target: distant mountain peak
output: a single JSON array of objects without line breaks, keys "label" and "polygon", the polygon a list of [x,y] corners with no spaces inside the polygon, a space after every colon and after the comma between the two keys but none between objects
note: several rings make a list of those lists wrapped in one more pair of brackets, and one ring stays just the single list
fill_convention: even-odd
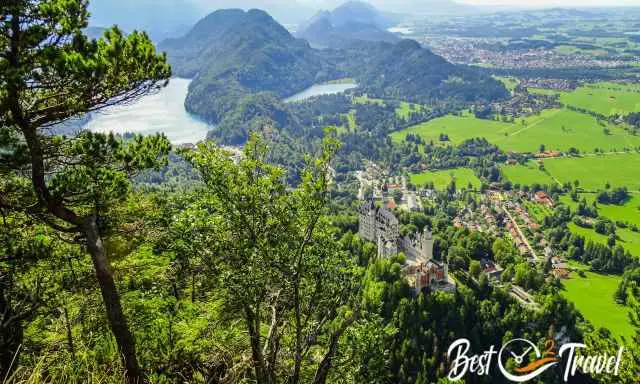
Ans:
[{"label": "distant mountain peak", "polygon": [[385,14],[381,13],[371,4],[359,1],[349,1],[330,11],[321,11],[300,27],[296,36],[308,40],[313,46],[336,48],[348,46],[358,41],[381,41],[393,43],[397,42],[401,39],[386,30],[390,26],[395,25],[394,21]]}]

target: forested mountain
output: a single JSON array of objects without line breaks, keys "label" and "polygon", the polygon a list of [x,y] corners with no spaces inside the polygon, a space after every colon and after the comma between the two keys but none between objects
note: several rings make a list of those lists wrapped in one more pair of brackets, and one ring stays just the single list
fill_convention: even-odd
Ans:
[{"label": "forested mountain", "polygon": [[414,40],[404,40],[398,44],[380,43],[363,43],[348,49],[339,65],[340,69],[357,79],[362,88],[378,97],[400,99],[424,103],[446,100],[455,100],[465,102],[471,102],[493,100],[507,97],[507,91],[501,83],[475,69],[451,64],[441,57],[422,47]]},{"label": "forested mountain", "polygon": [[[321,51],[313,49],[306,41],[294,38],[289,32],[264,11],[221,10],[211,14],[196,24],[183,38],[166,40],[159,45],[159,50],[167,52],[175,75],[193,78],[185,104],[188,110],[210,122],[219,124],[218,134],[227,142],[240,143],[246,140],[246,134],[257,119],[262,127],[267,120],[274,127],[301,132],[289,108],[278,100],[298,92],[318,82],[347,77],[356,78],[361,88],[377,96],[428,103],[438,98],[440,103],[452,102],[457,104],[498,99],[508,95],[502,84],[472,69],[451,64],[412,41],[404,41],[399,44],[355,41],[347,48]],[[353,22],[342,27],[349,32]],[[358,36],[358,32],[351,32],[353,36]]]},{"label": "forested mountain", "polygon": [[400,20],[399,16],[387,13],[383,13],[368,3],[357,1],[349,1],[337,7],[331,11],[321,11],[317,13],[307,22],[300,26],[299,31],[301,31],[309,26],[322,19],[328,19],[332,25],[337,26],[350,23],[361,23],[374,25],[381,29],[386,29],[395,25]]},{"label": "forested mountain", "polygon": [[300,34],[298,36],[307,40],[316,47],[339,48],[347,48],[360,41],[377,41],[393,43],[398,43],[401,39],[394,34],[381,29],[371,24],[355,22],[348,23],[338,26],[333,26],[328,19],[322,19],[311,25]]},{"label": "forested mountain", "polygon": [[240,103],[244,97],[252,93],[267,91],[282,97],[288,96],[308,87],[317,81],[328,80],[331,76],[331,68],[323,57],[310,47],[306,41],[296,39],[283,27],[264,11],[221,10],[211,14],[196,24],[192,30],[182,38],[166,40],[159,45],[159,49],[168,52],[168,57],[175,74],[186,77],[194,77],[186,103],[187,109],[209,121],[217,123]]}]

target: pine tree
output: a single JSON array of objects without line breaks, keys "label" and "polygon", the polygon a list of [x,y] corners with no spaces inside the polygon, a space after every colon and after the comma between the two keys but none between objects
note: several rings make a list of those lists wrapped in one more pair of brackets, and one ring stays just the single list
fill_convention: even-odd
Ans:
[{"label": "pine tree", "polygon": [[5,0],[0,7],[0,148],[0,170],[5,174],[13,168],[30,175],[36,201],[23,207],[32,215],[56,230],[82,242],[90,253],[106,309],[107,316],[126,370],[129,383],[143,381],[143,374],[137,362],[134,337],[128,327],[103,243],[105,228],[103,219],[112,203],[124,198],[129,188],[128,178],[141,169],[159,166],[170,145],[164,137],[137,138],[128,144],[112,136],[84,133],[72,138],[52,135],[49,128],[65,120],[113,105],[133,100],[162,86],[171,74],[164,55],[158,55],[146,33],[134,32],[126,36],[115,27],[107,31],[99,41],[90,40],[81,33],[88,23],[87,0]]}]

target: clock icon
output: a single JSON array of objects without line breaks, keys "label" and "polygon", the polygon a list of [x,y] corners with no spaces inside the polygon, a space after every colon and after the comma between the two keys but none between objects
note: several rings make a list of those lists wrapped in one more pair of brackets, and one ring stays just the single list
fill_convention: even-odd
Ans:
[{"label": "clock icon", "polygon": [[[518,338],[510,341],[503,345],[498,355],[498,362],[499,368],[503,375],[508,379],[515,382],[525,382],[539,375],[559,362],[554,353],[555,347],[555,342],[549,339],[545,344],[545,352],[543,355],[536,345],[527,339]],[[512,373],[505,367],[506,363],[511,357],[517,366]],[[535,356],[532,361],[529,356],[533,353]]]},{"label": "clock icon", "polygon": [[[512,357],[519,368],[524,362],[526,357],[534,350],[537,358],[541,357],[539,349],[531,341],[524,339],[514,339],[505,344],[502,348],[499,357],[500,361],[506,363],[506,359]],[[504,360],[502,359],[506,357]]]}]

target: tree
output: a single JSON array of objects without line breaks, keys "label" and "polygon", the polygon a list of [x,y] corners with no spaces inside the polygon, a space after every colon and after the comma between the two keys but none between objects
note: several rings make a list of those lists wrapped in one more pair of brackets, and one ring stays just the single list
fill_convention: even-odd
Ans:
[{"label": "tree", "polygon": [[[279,377],[287,377],[290,383],[309,382],[324,383],[333,364],[342,335],[360,316],[357,301],[358,291],[353,261],[341,251],[325,215],[329,188],[329,161],[338,146],[332,137],[335,131],[328,131],[320,158],[316,160],[308,159],[307,166],[300,177],[301,183],[292,191],[288,189],[282,169],[266,162],[268,148],[253,134],[247,144],[242,158],[236,165],[229,154],[211,144],[201,144],[196,152],[185,155],[201,175],[206,187],[200,194],[201,198],[187,210],[179,221],[179,230],[191,235],[201,251],[210,285],[219,287],[228,307],[242,314],[251,351],[254,375],[256,383],[276,383]],[[316,366],[310,365],[311,354],[318,357]],[[313,377],[302,377],[314,371]]]},{"label": "tree", "polygon": [[30,231],[29,218],[11,209],[10,200],[24,198],[21,193],[28,192],[27,188],[22,188],[11,182],[16,180],[11,177],[0,179],[0,378],[10,378],[18,363],[19,352],[23,343],[25,323],[33,318],[43,302],[41,284],[25,283],[24,276],[34,269],[38,259],[43,259],[49,257],[49,247],[44,244]]},{"label": "tree", "polygon": [[469,271],[470,275],[476,278],[478,278],[480,274],[481,270],[481,266],[479,261],[475,260],[473,260],[470,262]]},{"label": "tree", "polygon": [[129,188],[129,178],[140,170],[159,166],[169,149],[169,142],[163,137],[136,138],[127,144],[110,135],[84,133],[72,138],[50,135],[47,130],[58,123],[83,114],[133,100],[162,86],[171,73],[164,56],[156,54],[154,47],[146,34],[134,32],[126,36],[115,27],[105,32],[104,37],[97,41],[88,39],[81,34],[88,21],[87,1],[81,0],[7,0],[0,8],[0,42],[2,49],[0,60],[0,144],[9,149],[9,155],[2,159],[2,163],[29,173],[36,200],[28,208],[29,214],[41,220],[54,229],[85,245],[91,256],[110,324],[130,383],[143,381],[143,375],[137,361],[134,338],[127,325],[103,243],[108,227],[104,218],[113,202],[123,199]]}]

